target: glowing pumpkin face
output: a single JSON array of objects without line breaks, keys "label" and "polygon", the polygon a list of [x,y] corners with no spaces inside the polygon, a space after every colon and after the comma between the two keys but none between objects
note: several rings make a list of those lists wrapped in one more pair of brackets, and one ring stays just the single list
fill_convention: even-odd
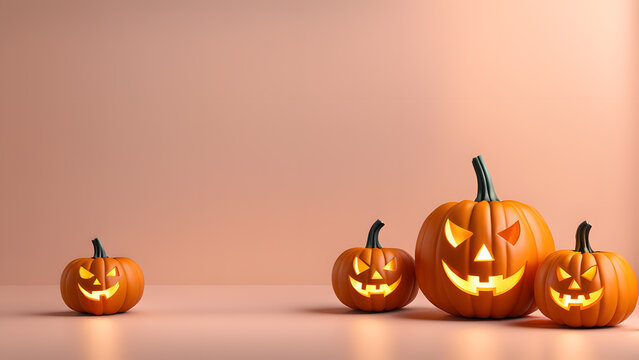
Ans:
[{"label": "glowing pumpkin face", "polygon": [[402,307],[409,303],[416,297],[417,291],[414,270],[414,261],[408,253],[400,249],[382,248],[379,243],[378,236],[379,230],[385,225],[378,219],[369,230],[368,240],[365,248],[356,248],[348,249],[339,256],[334,265],[332,275],[332,282],[335,293],[340,301],[351,308],[367,311],[377,311],[390,310]]},{"label": "glowing pumpkin face", "polygon": [[381,249],[365,249],[359,255],[354,257],[353,264],[353,269],[354,273],[349,274],[349,278],[351,285],[357,292],[363,296],[368,297],[372,295],[380,295],[387,296],[397,289],[402,279],[401,274],[397,272],[397,260],[394,256],[390,261],[384,263],[386,258]]},{"label": "glowing pumpkin face", "polygon": [[535,209],[525,204],[511,200],[500,201],[495,193],[490,176],[482,159],[478,156],[472,160],[478,183],[478,193],[474,201],[468,200],[443,204],[434,210],[423,223],[416,243],[416,275],[421,290],[431,303],[449,313],[466,317],[495,318],[514,317],[524,315],[535,310],[533,291],[534,277],[539,263],[554,250],[554,243],[550,232],[543,219]]},{"label": "glowing pumpkin face", "polygon": [[[102,265],[106,265],[106,262],[103,264],[97,261],[93,261],[88,267],[93,271],[88,270],[81,264],[78,271],[80,279],[78,285],[78,287],[83,295],[87,298],[94,301],[99,301],[101,296],[103,296],[107,299],[111,298],[119,289],[119,275],[121,271],[118,271],[117,265],[114,265],[111,270],[101,269]],[[101,282],[99,276],[96,276],[95,273],[100,274],[105,274]]]},{"label": "glowing pumpkin face", "polygon": [[614,326],[625,319],[633,312],[638,296],[637,280],[633,271],[627,261],[621,256],[615,253],[591,250],[589,238],[590,224],[584,221],[577,228],[575,250],[560,250],[549,255],[540,266],[535,279],[534,290],[535,299],[542,313],[557,323],[574,327]]},{"label": "glowing pumpkin face", "polygon": [[[481,291],[490,291],[495,296],[503,294],[511,290],[522,279],[526,266],[525,261],[512,275],[504,277],[504,274],[493,274],[484,276],[486,280],[482,282],[481,273],[475,274],[469,274],[464,277],[458,276],[452,268],[442,258],[442,266],[447,277],[456,287],[466,293],[477,297]],[[451,246],[456,249],[475,235],[470,231],[465,229],[455,224],[451,220],[446,220],[444,233],[446,238]],[[497,233],[498,236],[510,246],[514,246],[520,238],[520,228],[519,221],[515,221],[511,226]],[[496,261],[491,251],[484,242],[482,243],[472,261],[475,263],[489,264]],[[459,251],[469,250],[461,248],[457,250]],[[497,242],[501,239],[493,239]]]},{"label": "glowing pumpkin face", "polygon": [[133,260],[122,257],[111,258],[107,256],[99,240],[93,240],[94,252],[94,258],[81,258],[74,260],[67,265],[62,274],[60,283],[61,295],[66,305],[75,311],[90,313],[97,315],[124,312],[130,309],[141,299],[144,288],[144,277],[142,271]]},{"label": "glowing pumpkin face", "polygon": [[565,310],[569,310],[571,306],[578,306],[582,311],[589,308],[601,300],[604,288],[600,287],[596,290],[590,292],[593,279],[597,272],[597,265],[591,266],[579,276],[573,276],[567,271],[562,268],[559,264],[556,268],[557,287],[564,290],[558,290],[549,285],[550,295],[554,302]]}]

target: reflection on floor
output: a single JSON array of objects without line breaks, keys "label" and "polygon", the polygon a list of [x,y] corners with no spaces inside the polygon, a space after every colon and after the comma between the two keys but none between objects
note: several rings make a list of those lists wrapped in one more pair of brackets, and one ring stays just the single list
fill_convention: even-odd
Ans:
[{"label": "reflection on floor", "polygon": [[179,359],[202,358],[229,359],[347,359],[368,360],[401,358],[406,359],[513,359],[639,359],[639,314],[635,314],[618,327],[586,330],[564,328],[555,325],[537,312],[525,318],[494,321],[457,318],[436,309],[421,295],[405,309],[384,313],[370,314],[347,309],[335,298],[330,286],[148,286],[141,302],[128,313],[100,317],[75,313],[65,308],[56,286],[2,286],[0,290],[0,345],[3,359],[24,358],[51,358],[51,354],[67,359]]}]

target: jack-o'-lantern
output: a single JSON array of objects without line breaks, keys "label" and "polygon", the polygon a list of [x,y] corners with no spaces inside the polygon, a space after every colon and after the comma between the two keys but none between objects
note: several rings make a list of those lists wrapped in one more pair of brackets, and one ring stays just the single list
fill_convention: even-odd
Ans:
[{"label": "jack-o'-lantern", "polygon": [[123,257],[108,258],[100,242],[97,238],[92,241],[94,249],[94,254],[92,258],[81,258],[71,261],[65,268],[62,273],[60,284],[61,295],[66,305],[73,310],[98,315],[125,312],[138,303],[142,296],[144,288],[144,277],[141,269],[133,260]]},{"label": "jack-o'-lantern", "polygon": [[332,284],[336,295],[341,302],[349,307],[366,311],[382,311],[400,308],[410,303],[417,295],[417,286],[415,281],[414,262],[411,256],[405,250],[389,248],[382,248],[378,239],[379,230],[385,225],[378,219],[370,229],[365,248],[354,248],[344,251],[335,262],[332,273]]},{"label": "jack-o'-lantern", "polygon": [[560,250],[549,255],[539,268],[535,281],[535,298],[541,312],[555,322],[573,327],[596,327],[617,325],[628,317],[634,310],[638,296],[637,279],[628,262],[617,253],[593,251],[590,245],[589,236],[591,225],[584,221],[579,226],[576,233],[576,246],[574,251]]},{"label": "jack-o'-lantern", "polygon": [[434,210],[424,222],[419,233],[416,246],[416,275],[421,290],[431,303],[449,313],[463,317],[498,318],[522,316],[535,310],[533,291],[534,276],[539,263],[554,250],[554,243],[549,228],[539,213],[531,206],[512,200],[500,201],[495,192],[492,180],[482,157],[478,156],[472,160],[478,183],[477,199],[443,204]]}]

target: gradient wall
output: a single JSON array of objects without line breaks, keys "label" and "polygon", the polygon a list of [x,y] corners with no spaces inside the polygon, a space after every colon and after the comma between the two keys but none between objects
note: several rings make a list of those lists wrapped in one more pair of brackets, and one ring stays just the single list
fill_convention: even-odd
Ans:
[{"label": "gradient wall", "polygon": [[93,255],[90,240],[99,235],[109,256],[130,256],[142,266],[149,284],[328,284],[333,261],[346,247],[363,246],[369,226],[378,217],[387,223],[381,234],[382,246],[404,248],[413,254],[417,232],[428,213],[441,203],[475,198],[476,185],[470,158],[483,154],[501,198],[527,202],[542,212],[553,232],[558,248],[573,247],[575,227],[585,218],[592,223],[593,248],[623,253],[639,272],[639,242],[636,233],[638,105],[637,8],[632,1],[416,1],[342,1],[200,1],[1,1],[0,6],[0,269],[0,284],[55,284],[63,267],[73,258]]}]

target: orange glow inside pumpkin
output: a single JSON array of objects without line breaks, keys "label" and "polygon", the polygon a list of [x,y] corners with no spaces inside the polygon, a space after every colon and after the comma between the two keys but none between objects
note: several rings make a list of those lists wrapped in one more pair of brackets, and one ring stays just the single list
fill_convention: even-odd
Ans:
[{"label": "orange glow inside pumpkin", "polygon": [[[526,263],[522,266],[512,275],[504,278],[504,274],[489,276],[487,281],[480,281],[480,277],[476,275],[468,275],[465,279],[455,273],[443,259],[442,264],[444,271],[451,282],[458,288],[468,294],[478,296],[480,291],[492,291],[495,296],[500,295],[512,289],[521,279],[525,271]],[[465,229],[447,219],[445,225],[444,234],[449,243],[455,248],[473,236],[473,232]],[[518,220],[510,226],[497,234],[504,239],[511,245],[515,245],[520,235],[520,226]],[[482,244],[474,259],[475,262],[483,262],[496,261],[486,245]]]},{"label": "orange glow inside pumpkin", "polygon": [[458,275],[442,260],[442,265],[447,276],[456,287],[468,294],[478,296],[480,291],[492,291],[494,296],[500,295],[512,289],[521,279],[525,271],[525,265],[512,275],[505,278],[501,275],[488,276],[488,281],[484,282],[480,281],[480,276],[468,275],[466,280]]},{"label": "orange glow inside pumpkin", "polygon": [[[396,290],[401,281],[402,277],[400,276],[398,280],[391,284],[365,284],[355,279],[349,275],[349,279],[352,286],[358,293],[366,297],[370,297],[372,295],[380,295],[387,296]],[[370,266],[358,257],[355,257],[353,264],[353,268],[356,274],[358,275],[365,271],[370,269]],[[392,271],[396,271],[397,266],[395,257],[383,266],[383,270]],[[372,273],[371,278],[376,280],[383,279],[382,275],[377,270],[373,270]]]},{"label": "orange glow inside pumpkin", "polygon": [[[107,300],[111,297],[118,291],[119,287],[119,280],[115,285],[103,290],[99,290],[89,291],[83,288],[79,282],[78,287],[82,294],[87,298],[94,301],[99,301],[101,296],[104,296]],[[95,276],[95,275],[88,270],[81,266],[80,266],[79,270],[79,274],[82,279],[90,279]],[[112,268],[105,276],[118,276],[118,272],[117,267]],[[92,285],[101,285],[100,280],[96,277]]]},{"label": "orange glow inside pumpkin", "polygon": [[[562,293],[551,286],[549,286],[549,290],[551,297],[555,303],[565,310],[570,310],[571,307],[578,307],[582,310],[588,309],[601,300],[604,288],[602,286],[600,289],[590,292],[585,292],[581,294],[574,294]],[[572,279],[568,288],[570,290],[581,290],[582,286],[565,270],[562,267],[558,266],[556,271],[557,279],[561,282],[570,279]],[[595,265],[582,272],[581,277],[589,281],[593,279],[597,272],[597,266]]]}]

